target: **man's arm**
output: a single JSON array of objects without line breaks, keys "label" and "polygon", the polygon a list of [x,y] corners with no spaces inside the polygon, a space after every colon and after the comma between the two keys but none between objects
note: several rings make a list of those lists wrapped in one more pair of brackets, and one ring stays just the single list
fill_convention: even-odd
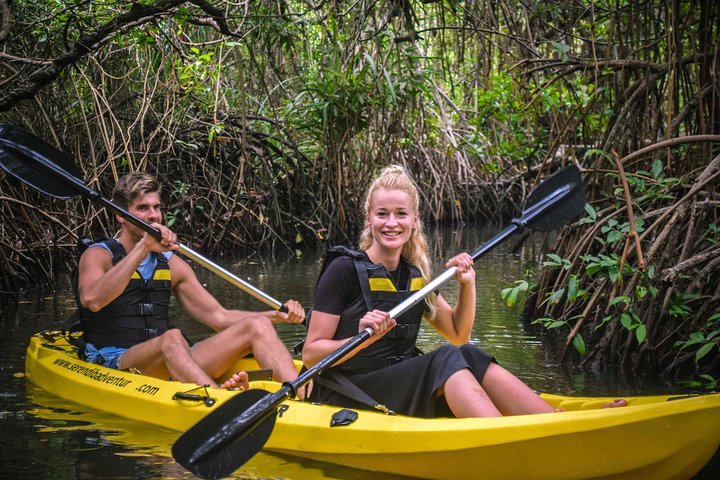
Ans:
[{"label": "man's arm", "polygon": [[136,248],[113,267],[111,253],[99,246],[87,249],[80,258],[78,270],[78,291],[81,305],[95,312],[100,310],[106,306],[123,292],[127,286],[133,273],[147,253],[143,254],[142,249]]},{"label": "man's arm", "polygon": [[305,316],[304,311],[298,302],[291,300],[286,303],[289,313],[274,311],[255,312],[225,309],[200,283],[191,267],[182,259],[174,255],[169,261],[169,266],[171,270],[173,289],[177,299],[183,309],[194,318],[216,331],[221,331],[233,324],[245,318],[252,316],[264,315],[274,323],[301,323]]},{"label": "man's arm", "polygon": [[152,226],[160,230],[163,239],[158,240],[145,232],[140,239],[120,262],[115,265],[112,264],[112,255],[106,249],[99,247],[92,247],[85,251],[80,259],[78,269],[78,292],[81,305],[92,311],[98,311],[106,306],[121,294],[127,286],[133,273],[150,252],[160,252],[178,249],[175,243],[176,235],[161,224],[153,223]]}]

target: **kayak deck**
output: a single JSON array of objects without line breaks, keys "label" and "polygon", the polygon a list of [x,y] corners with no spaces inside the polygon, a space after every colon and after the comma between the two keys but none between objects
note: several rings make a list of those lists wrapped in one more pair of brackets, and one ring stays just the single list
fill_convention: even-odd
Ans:
[{"label": "kayak deck", "polygon": [[[453,479],[482,478],[586,479],[590,478],[689,479],[707,463],[720,445],[720,394],[627,397],[628,407],[599,408],[614,398],[592,397],[572,397],[543,394],[543,399],[566,412],[496,418],[455,419],[451,418],[423,419],[359,410],[357,420],[346,426],[330,427],[331,417],[341,408],[291,400],[284,402],[270,438],[265,446],[266,450],[363,469],[422,478]],[[88,407],[179,431],[185,431],[218,406],[240,392],[199,387],[193,384],[161,380],[91,364],[78,359],[72,346],[57,333],[45,332],[31,338],[26,357],[26,373],[29,380],[46,391]],[[253,381],[251,387],[275,392],[281,385],[270,381]],[[258,369],[253,359],[244,359],[230,371]]]}]

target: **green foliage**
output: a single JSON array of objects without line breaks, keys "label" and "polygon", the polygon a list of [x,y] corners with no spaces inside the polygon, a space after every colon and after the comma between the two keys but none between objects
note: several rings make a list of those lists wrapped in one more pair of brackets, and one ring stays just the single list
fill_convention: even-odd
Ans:
[{"label": "green foliage", "polygon": [[692,389],[703,388],[712,391],[716,391],[720,386],[720,378],[716,378],[709,374],[700,374],[696,379],[692,380],[681,380],[679,383],[683,384],[686,387]]},{"label": "green foliage", "polygon": [[621,274],[620,270],[621,266],[621,259],[619,255],[613,253],[610,255],[603,254],[595,255],[582,255],[580,258],[585,262],[584,264],[585,272],[591,277],[598,275],[607,277],[613,285],[621,280]]},{"label": "green foliage", "polygon": [[190,53],[186,59],[180,58],[175,60],[174,66],[181,91],[186,95],[191,95],[205,99],[212,98],[216,76],[216,71],[213,59],[215,52],[211,50],[203,52],[198,47],[190,47]]},{"label": "green foliage", "polygon": [[[625,273],[640,275],[641,280],[631,296],[618,296],[609,302],[607,306],[617,308],[620,312],[607,315],[595,326],[595,330],[601,329],[609,322],[616,318],[620,325],[627,330],[634,333],[637,343],[641,344],[646,340],[648,332],[646,326],[638,314],[634,312],[632,307],[635,303],[649,295],[655,297],[658,291],[656,286],[652,284],[654,269],[650,268],[644,273],[626,263],[622,268]],[[612,284],[617,284],[622,281],[620,257],[615,254],[583,255],[579,258],[583,261],[580,267],[575,266],[567,259],[563,258],[556,254],[547,254],[550,260],[542,263],[544,267],[564,270],[581,269],[591,278],[606,278]],[[581,286],[581,280],[578,274],[572,273],[567,276],[566,284],[547,293],[544,302],[550,305],[558,305],[563,301],[567,309],[573,309],[574,304],[584,305],[589,296],[589,292]],[[563,327],[570,328],[570,324],[563,320],[554,319],[550,317],[544,317],[535,321],[548,329],[557,329]],[[586,350],[585,342],[579,332],[574,338],[573,344],[577,351],[584,354]],[[590,216],[594,215],[594,209],[589,209]]]},{"label": "green foliage", "polygon": [[[545,329],[550,331],[563,329],[563,327],[568,330],[572,327],[569,321],[562,319],[555,319],[551,317],[541,317],[534,320],[532,323],[542,325]],[[584,338],[580,332],[576,332],[572,340],[572,344],[576,351],[582,355],[587,354],[587,347]],[[571,317],[570,320],[576,320],[580,317]]]},{"label": "green foliage", "polygon": [[714,223],[708,225],[706,232],[702,238],[712,244],[716,246],[720,245],[720,226]]},{"label": "green foliage", "polygon": [[[673,177],[666,177],[664,173],[664,166],[662,161],[658,159],[653,162],[651,171],[641,170],[636,171],[634,175],[627,175],[627,181],[633,192],[633,196],[638,205],[645,205],[657,199],[671,199],[676,198],[669,192],[682,181],[681,179]],[[619,196],[619,191],[615,193]]]},{"label": "green foliage", "polygon": [[[601,233],[605,235],[604,237],[596,237],[596,240],[603,245],[608,244],[616,244],[625,239],[630,232],[630,226],[629,222],[620,223],[618,220],[611,218],[600,229]],[[640,218],[635,220],[635,226],[636,232],[641,233],[644,231],[644,220]]]},{"label": "green foliage", "polygon": [[545,127],[538,119],[550,116],[554,111],[568,104],[568,92],[555,84],[549,85],[542,89],[537,100],[529,106],[519,93],[523,87],[517,83],[509,73],[501,72],[493,75],[484,88],[478,88],[474,90],[475,113],[470,122],[470,127],[464,137],[464,145],[481,158],[489,160],[484,166],[488,172],[492,171],[497,172],[501,170],[497,161],[491,159],[505,159],[513,163],[524,162],[536,155],[543,146],[543,138],[546,132]]},{"label": "green foliage", "polygon": [[596,209],[589,203],[586,203],[584,208],[587,216],[580,219],[579,222],[580,225],[585,224],[593,224],[597,222],[598,216]]},{"label": "green foliage", "polygon": [[377,97],[373,96],[372,81],[369,75],[371,69],[369,64],[365,64],[356,70],[348,72],[342,72],[334,67],[326,68],[319,68],[310,76],[298,96],[306,96],[310,101],[301,109],[296,112],[301,115],[296,124],[304,124],[307,129],[311,131],[319,126],[320,132],[330,129],[338,133],[337,139],[346,131],[356,133],[366,127],[368,122],[368,111],[377,101]]},{"label": "green foliage", "polygon": [[639,316],[635,313],[631,311],[625,311],[620,314],[620,323],[626,330],[631,331],[635,330],[636,337],[638,344],[642,344],[645,339],[647,334],[646,327],[641,320]]},{"label": "green foliage", "polygon": [[569,270],[572,266],[572,262],[566,259],[562,258],[558,255],[553,253],[546,254],[546,256],[552,260],[543,262],[543,267],[557,268],[561,268],[564,270]]},{"label": "green foliage", "polygon": [[537,285],[530,285],[527,281],[523,280],[519,280],[513,283],[514,287],[509,287],[501,290],[500,296],[507,306],[511,307],[515,305],[520,295],[525,294],[532,291]]},{"label": "green foliage", "polygon": [[677,341],[674,346],[681,351],[688,349],[695,350],[694,360],[697,363],[714,350],[720,349],[720,313],[715,313],[708,318],[703,331],[693,332],[687,340]]},{"label": "green foliage", "polygon": [[672,317],[681,319],[690,315],[693,309],[691,303],[696,300],[702,297],[697,294],[682,293],[675,290],[672,298],[668,305],[668,314]]}]

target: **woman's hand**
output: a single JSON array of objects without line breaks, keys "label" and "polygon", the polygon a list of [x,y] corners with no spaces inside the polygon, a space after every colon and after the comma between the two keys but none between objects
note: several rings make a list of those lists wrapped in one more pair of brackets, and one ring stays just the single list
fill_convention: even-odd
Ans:
[{"label": "woman's hand", "polygon": [[365,330],[368,326],[372,329],[374,333],[370,340],[364,344],[366,346],[373,343],[382,337],[396,325],[396,321],[390,317],[388,312],[378,310],[374,310],[366,313],[361,319],[359,323],[359,331]]},{"label": "woman's hand", "polygon": [[475,281],[476,273],[473,267],[474,263],[472,257],[467,253],[460,253],[449,260],[446,264],[446,269],[454,266],[458,267],[455,274],[456,278],[461,285],[473,285]]}]

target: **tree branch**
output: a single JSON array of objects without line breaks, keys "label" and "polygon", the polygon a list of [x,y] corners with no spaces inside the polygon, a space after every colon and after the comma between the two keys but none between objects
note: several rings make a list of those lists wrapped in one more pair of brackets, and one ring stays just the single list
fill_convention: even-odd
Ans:
[{"label": "tree branch", "polygon": [[166,0],[154,5],[141,5],[134,3],[129,11],[102,25],[94,32],[79,39],[70,50],[39,69],[29,76],[25,82],[0,99],[0,112],[9,110],[20,101],[33,98],[38,91],[53,82],[66,67],[96,51],[118,31],[126,31],[153,21],[166,14],[171,10],[188,0]]}]

